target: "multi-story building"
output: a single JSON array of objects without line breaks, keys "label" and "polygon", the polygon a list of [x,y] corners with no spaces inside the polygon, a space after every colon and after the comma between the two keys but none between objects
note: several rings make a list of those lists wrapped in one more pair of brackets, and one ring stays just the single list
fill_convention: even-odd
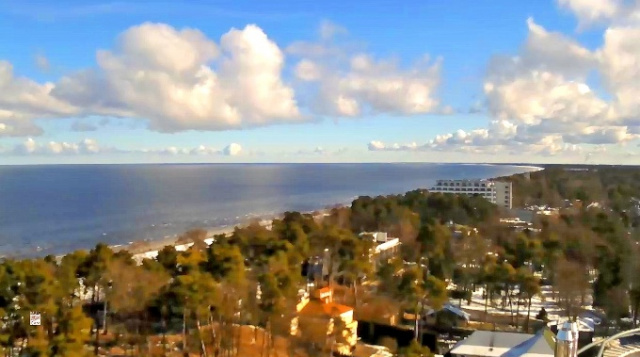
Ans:
[{"label": "multi-story building", "polygon": [[337,355],[348,356],[352,355],[357,342],[357,322],[354,318],[354,308],[333,302],[333,290],[327,287],[313,291],[311,297],[303,296],[297,307],[297,316],[291,321],[291,334],[298,337],[305,342],[310,343],[325,351],[330,351]]},{"label": "multi-story building", "polygon": [[399,238],[389,237],[386,232],[364,232],[359,235],[362,237],[368,237],[373,240],[374,244],[370,253],[370,257],[376,268],[381,263],[389,260],[396,256],[399,252],[401,245]]},{"label": "multi-story building", "polygon": [[435,186],[430,189],[431,192],[451,193],[455,194],[474,195],[478,195],[499,206],[507,208],[512,208],[513,194],[511,182],[487,180],[477,179],[479,180],[438,180]]}]

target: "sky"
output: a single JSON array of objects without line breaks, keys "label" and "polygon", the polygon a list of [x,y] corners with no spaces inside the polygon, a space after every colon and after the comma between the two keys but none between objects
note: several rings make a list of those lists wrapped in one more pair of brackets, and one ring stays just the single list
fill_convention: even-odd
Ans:
[{"label": "sky", "polygon": [[0,164],[275,162],[431,162],[640,164],[640,0],[435,0],[409,1],[376,0],[186,1],[151,0],[111,2],[100,0],[70,1],[1,0],[0,5]]}]

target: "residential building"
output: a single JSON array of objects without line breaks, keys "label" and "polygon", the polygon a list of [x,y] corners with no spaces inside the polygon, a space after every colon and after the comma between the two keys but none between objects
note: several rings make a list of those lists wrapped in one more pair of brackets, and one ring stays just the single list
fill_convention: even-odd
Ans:
[{"label": "residential building", "polygon": [[465,339],[460,341],[446,354],[455,357],[553,357],[555,349],[555,338],[553,332],[546,327],[534,335],[530,334],[506,332],[488,331],[476,331]]},{"label": "residential building", "polygon": [[426,322],[427,324],[450,327],[450,328],[463,327],[469,323],[470,319],[470,315],[459,308],[450,303],[446,303],[440,310],[429,309],[425,314]]},{"label": "residential building", "polygon": [[374,246],[371,252],[371,257],[376,265],[376,266],[383,261],[387,261],[397,255],[399,251],[401,244],[399,238],[395,238],[389,237],[386,232],[364,232],[359,235],[362,237],[371,237],[374,242]]},{"label": "residential building", "polygon": [[435,186],[428,191],[433,192],[448,193],[470,195],[478,195],[499,206],[511,209],[512,207],[513,196],[512,183],[510,182],[478,179],[476,180],[438,180]]},{"label": "residential building", "polygon": [[332,351],[335,355],[351,356],[357,343],[357,322],[354,318],[354,308],[333,302],[333,292],[331,288],[326,287],[314,291],[310,297],[302,296],[300,303],[296,306],[297,316],[291,321],[291,334],[298,337],[303,341],[310,343],[325,351]]}]

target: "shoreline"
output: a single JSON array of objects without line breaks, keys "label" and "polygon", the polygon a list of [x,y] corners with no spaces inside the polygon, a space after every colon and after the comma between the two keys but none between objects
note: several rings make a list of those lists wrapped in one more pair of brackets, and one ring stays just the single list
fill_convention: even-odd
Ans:
[{"label": "shoreline", "polygon": [[[151,238],[143,240],[131,241],[125,244],[120,244],[110,245],[104,242],[111,249],[115,252],[125,250],[131,253],[134,257],[147,256],[162,249],[167,246],[181,247],[181,249],[185,249],[193,243],[179,244],[177,241],[183,232],[166,236],[157,239]],[[221,234],[229,235],[237,228],[242,228],[256,222],[270,225],[273,221],[282,217],[285,212],[281,212],[277,214],[252,217],[231,225],[205,228],[201,228],[207,231],[206,239],[210,243],[213,236]],[[322,208],[306,211],[301,211],[302,214],[310,214],[314,216],[325,216],[334,208],[349,206],[353,200],[360,196],[356,196],[351,198],[348,202],[338,203],[330,205],[326,205]],[[515,175],[544,170],[541,166],[509,165],[524,170],[510,175]],[[57,260],[74,251],[71,251],[54,255]],[[503,176],[494,176],[485,179],[492,180],[503,178]],[[81,248],[75,250],[89,250],[93,248]],[[389,193],[383,195],[393,195],[399,193]],[[28,259],[33,257],[22,257]]]},{"label": "shoreline", "polygon": [[[172,246],[180,250],[185,250],[194,243],[177,243],[182,233],[171,235],[156,239],[150,239],[138,241],[132,241],[126,244],[107,245],[115,252],[122,251],[127,251],[133,256],[134,260],[142,260],[143,258],[150,257],[167,246]],[[282,218],[285,212],[274,215],[257,217],[245,220],[236,224],[225,226],[202,228],[207,232],[205,240],[209,245],[215,236],[223,234],[226,235],[232,234],[236,228],[245,228],[252,224],[257,223],[264,226],[270,226],[274,220]],[[300,212],[302,214],[311,214],[314,218],[327,216],[333,208],[344,207],[349,204],[335,204],[337,205],[326,206],[320,209]],[[67,253],[54,255],[58,261],[71,252],[65,252]],[[76,249],[88,251],[90,249]]]},{"label": "shoreline", "polygon": [[[179,234],[162,239],[139,242],[132,242],[126,245],[108,246],[115,252],[123,250],[128,251],[133,257],[133,259],[139,263],[146,258],[155,258],[158,252],[167,246],[173,246],[176,250],[181,251],[185,250],[192,246],[193,242],[187,243],[178,243]],[[207,234],[205,240],[208,245],[212,244],[214,236],[223,234],[228,236],[234,232],[236,228],[244,228],[252,224],[257,223],[262,226],[271,227],[274,221],[283,217],[283,213],[266,218],[254,219],[231,226],[206,229]],[[307,214],[312,215],[314,219],[325,217],[330,214],[332,209],[340,207],[344,207],[347,205],[336,205],[318,210],[299,212],[302,214]]]}]

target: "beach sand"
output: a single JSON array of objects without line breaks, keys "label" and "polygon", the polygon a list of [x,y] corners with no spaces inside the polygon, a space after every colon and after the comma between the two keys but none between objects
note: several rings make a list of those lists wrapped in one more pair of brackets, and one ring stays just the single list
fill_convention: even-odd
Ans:
[{"label": "beach sand", "polygon": [[[177,242],[180,235],[176,234],[162,238],[143,241],[136,241],[124,245],[110,246],[114,251],[127,250],[133,255],[141,255],[147,253],[161,250],[166,246],[174,246],[181,245]],[[258,223],[264,226],[270,226],[274,220],[282,218],[283,214],[281,214],[267,218],[254,218],[233,226],[215,227],[207,229],[207,233],[206,238],[212,238],[217,235],[223,234],[228,235],[233,233],[236,227],[240,228],[249,226],[251,224]],[[322,218],[329,214],[331,210],[338,206],[331,206],[333,207],[307,212],[301,212],[304,214],[310,214],[317,218]]]}]

